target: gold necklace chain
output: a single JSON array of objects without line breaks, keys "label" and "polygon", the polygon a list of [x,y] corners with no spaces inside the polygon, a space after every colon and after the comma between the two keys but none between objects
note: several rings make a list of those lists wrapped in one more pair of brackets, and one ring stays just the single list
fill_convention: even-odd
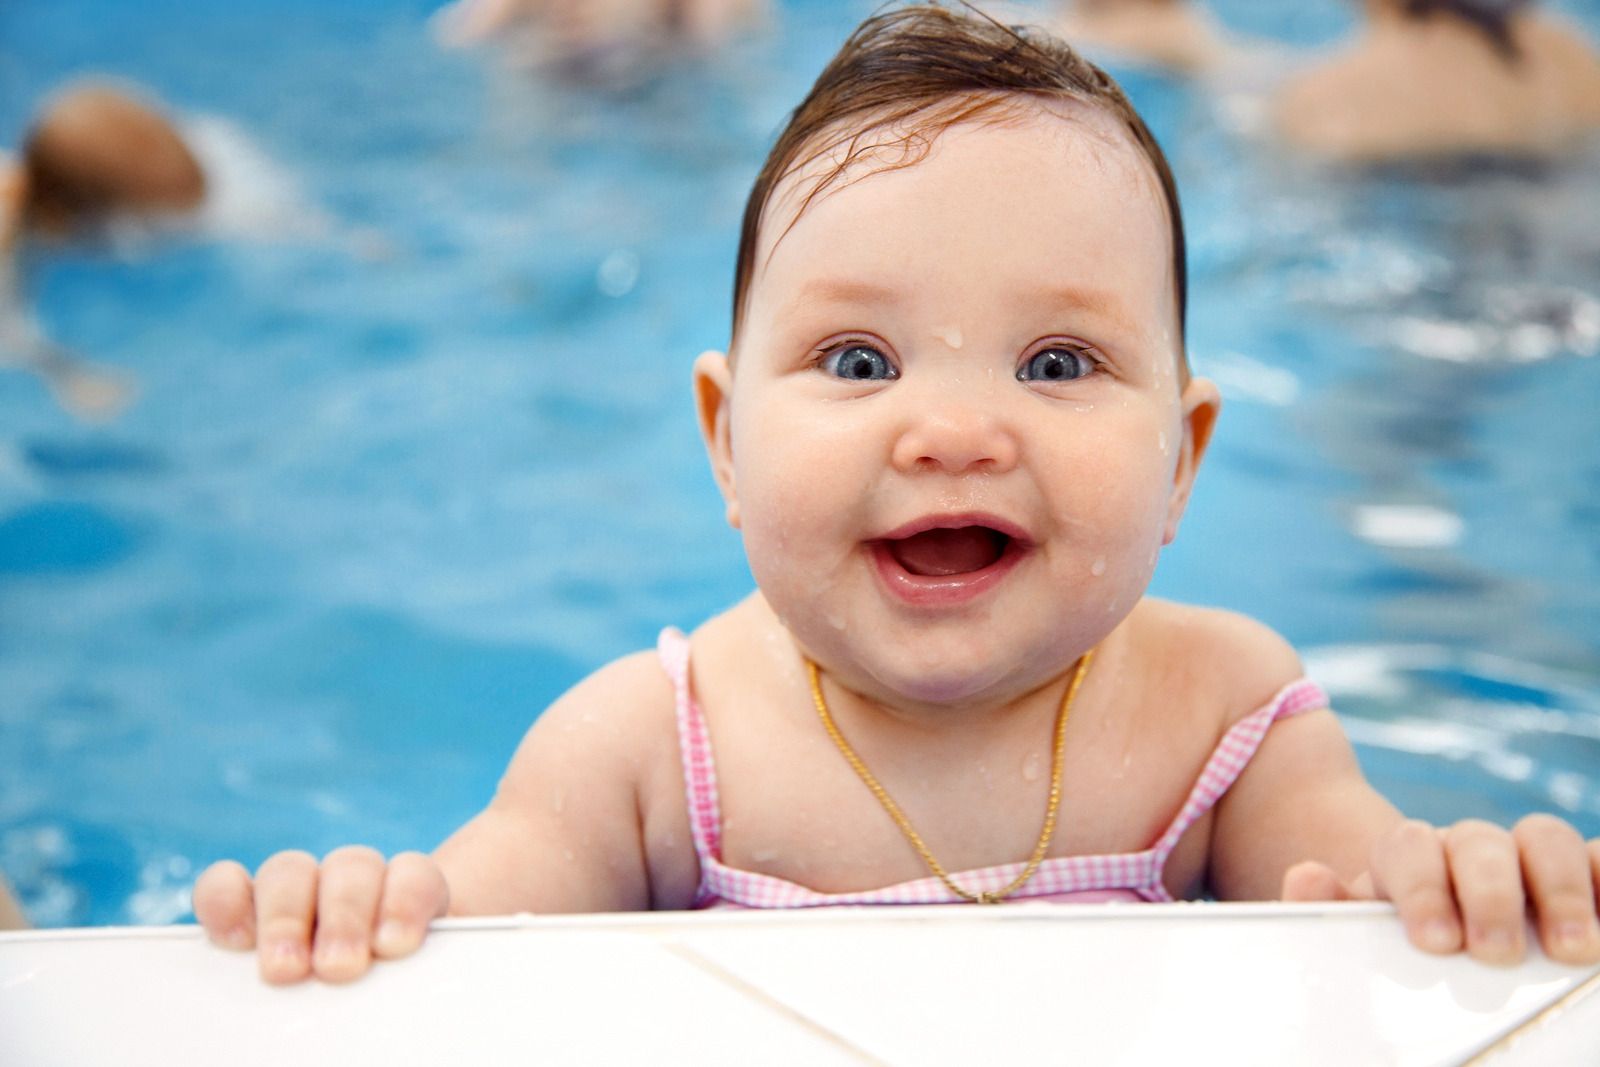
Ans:
[{"label": "gold necklace chain", "polygon": [[1023,871],[1000,891],[973,893],[955,883],[925,843],[908,818],[850,745],[833,720],[821,688],[819,667],[809,658],[805,659],[815,706],[825,729],[841,753],[891,817],[928,867],[952,893],[966,900],[982,904],[997,903],[1017,891],[1033,877],[1049,848],[1056,827],[1061,791],[1061,765],[1066,725],[1074,699],[1092,661],[1094,650],[1090,649],[1078,662],[1058,710],[1054,727],[1050,787],[1044,823],[1037,843]]}]

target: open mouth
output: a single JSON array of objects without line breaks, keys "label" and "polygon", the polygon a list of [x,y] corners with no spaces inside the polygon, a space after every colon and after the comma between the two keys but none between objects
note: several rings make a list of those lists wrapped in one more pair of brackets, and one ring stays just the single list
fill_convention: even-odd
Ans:
[{"label": "open mouth", "polygon": [[924,607],[955,606],[978,597],[999,583],[1024,556],[1029,545],[1021,531],[984,516],[919,520],[868,543],[880,576],[890,592],[909,604]]},{"label": "open mouth", "polygon": [[948,577],[981,571],[1000,560],[1012,539],[1001,531],[985,526],[968,526],[954,529],[929,529],[907,537],[884,541],[885,551],[910,575],[921,577]]}]

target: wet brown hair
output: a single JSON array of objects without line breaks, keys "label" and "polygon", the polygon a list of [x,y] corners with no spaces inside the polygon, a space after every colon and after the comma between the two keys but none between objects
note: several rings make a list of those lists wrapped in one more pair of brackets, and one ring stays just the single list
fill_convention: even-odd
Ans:
[{"label": "wet brown hair", "polygon": [[[1186,244],[1178,194],[1171,168],[1151,132],[1112,78],[1061,41],[1036,28],[1005,25],[970,8],[958,11],[928,3],[883,12],[864,21],[835,55],[779,135],[752,187],[744,213],[733,295],[732,334],[737,338],[756,265],[755,259],[762,217],[774,190],[786,175],[842,150],[840,160],[808,191],[795,217],[864,156],[877,160],[882,170],[910,166],[924,157],[939,134],[951,126],[1013,106],[1020,100],[1069,100],[1102,108],[1120,122],[1149,161],[1162,190],[1169,217],[1178,326],[1180,383],[1188,378],[1184,339],[1187,293]],[[888,130],[887,143],[868,136]]]},{"label": "wet brown hair", "polygon": [[52,100],[28,134],[22,151],[27,223],[62,233],[122,211],[141,213],[176,211],[194,207],[203,197],[206,177],[185,142],[165,117],[123,88],[100,84],[81,84],[64,91]]}]

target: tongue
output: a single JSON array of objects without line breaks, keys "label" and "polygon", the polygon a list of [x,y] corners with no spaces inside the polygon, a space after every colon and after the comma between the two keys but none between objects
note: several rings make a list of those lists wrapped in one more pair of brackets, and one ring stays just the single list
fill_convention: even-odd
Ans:
[{"label": "tongue", "polygon": [[888,542],[888,549],[897,562],[911,574],[921,576],[947,576],[979,570],[995,562],[1001,556],[1006,540],[1006,536],[986,527],[967,527],[958,529],[934,529],[906,538]]}]

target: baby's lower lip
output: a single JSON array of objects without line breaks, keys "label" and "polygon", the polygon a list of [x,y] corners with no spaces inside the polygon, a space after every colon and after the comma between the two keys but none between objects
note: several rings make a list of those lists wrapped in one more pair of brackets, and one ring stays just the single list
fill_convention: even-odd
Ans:
[{"label": "baby's lower lip", "polygon": [[900,563],[884,541],[867,542],[866,547],[881,581],[891,596],[911,606],[932,608],[961,606],[979,598],[998,585],[1026,554],[1027,548],[1017,540],[1010,540],[998,558],[986,566],[976,570],[948,575],[920,575],[910,572]]}]

